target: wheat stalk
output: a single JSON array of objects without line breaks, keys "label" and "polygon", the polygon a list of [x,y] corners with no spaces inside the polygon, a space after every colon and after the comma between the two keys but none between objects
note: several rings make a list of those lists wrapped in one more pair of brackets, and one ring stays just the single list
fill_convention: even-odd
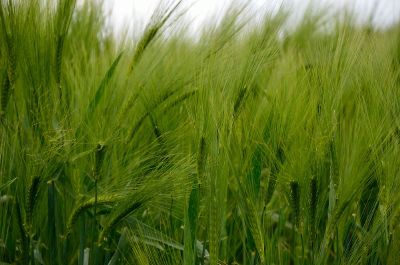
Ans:
[{"label": "wheat stalk", "polygon": [[300,219],[300,187],[298,182],[294,180],[293,179],[290,183],[290,206],[291,206],[294,218],[294,223],[297,227],[299,225]]}]

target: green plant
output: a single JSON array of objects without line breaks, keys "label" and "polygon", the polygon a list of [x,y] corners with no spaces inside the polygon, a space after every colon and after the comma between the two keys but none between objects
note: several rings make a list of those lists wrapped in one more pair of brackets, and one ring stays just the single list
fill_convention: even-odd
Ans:
[{"label": "green plant", "polygon": [[233,5],[220,21],[203,28],[194,38],[180,23],[185,1],[164,2],[156,11],[144,31],[131,42],[129,34],[117,39],[106,25],[101,4],[89,0],[79,5],[74,0],[39,1],[0,1],[0,264],[188,264],[192,265],[241,264],[245,265],[284,264],[396,264],[400,251],[399,220],[400,112],[399,95],[399,25],[378,30],[368,25],[356,25],[347,17],[341,20],[310,9],[293,29],[287,27],[291,15],[282,9],[253,23],[246,6]]}]

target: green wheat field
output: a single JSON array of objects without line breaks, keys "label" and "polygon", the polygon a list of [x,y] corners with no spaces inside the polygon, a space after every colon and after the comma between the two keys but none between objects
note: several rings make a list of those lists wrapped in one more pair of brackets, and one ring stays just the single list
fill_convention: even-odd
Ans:
[{"label": "green wheat field", "polygon": [[100,5],[90,1],[78,6],[75,0],[41,1],[0,0],[0,264],[49,265],[64,264],[215,265],[219,264],[254,265],[362,264],[369,265],[400,264],[400,25],[378,30],[369,24],[357,25],[351,15],[327,19],[323,12],[308,11],[298,25],[287,27],[288,13],[284,11],[266,15],[255,23],[246,18],[246,6],[232,6],[220,19],[219,23],[210,23],[192,36],[179,20],[185,11],[180,1],[162,5],[156,10],[145,30],[134,38],[126,34],[116,39],[113,31],[106,27],[106,18]]}]

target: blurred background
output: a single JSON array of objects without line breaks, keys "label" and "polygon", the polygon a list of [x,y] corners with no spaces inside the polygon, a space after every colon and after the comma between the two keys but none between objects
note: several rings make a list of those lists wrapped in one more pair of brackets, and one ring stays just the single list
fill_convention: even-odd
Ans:
[{"label": "blurred background", "polygon": [[[400,0],[184,0],[184,6],[188,9],[183,18],[191,32],[195,34],[206,22],[215,22],[218,17],[234,4],[248,4],[246,11],[250,16],[254,18],[267,12],[275,13],[280,9],[289,11],[291,15],[290,20],[294,25],[310,7],[314,10],[322,10],[327,17],[335,17],[350,13],[354,15],[355,23],[369,23],[377,28],[386,28],[398,22],[400,17]],[[102,0],[104,4],[104,10],[107,14],[109,19],[108,24],[112,26],[116,33],[126,31],[132,33],[133,28],[143,27],[150,18],[153,12],[160,3],[165,3],[171,0]],[[82,2],[86,0],[79,0]]]}]

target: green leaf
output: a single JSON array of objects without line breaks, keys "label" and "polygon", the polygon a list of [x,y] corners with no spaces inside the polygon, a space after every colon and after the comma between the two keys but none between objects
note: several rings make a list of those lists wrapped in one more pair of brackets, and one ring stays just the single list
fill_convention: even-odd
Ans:
[{"label": "green leaf", "polygon": [[251,188],[254,193],[254,194],[257,199],[260,189],[260,180],[262,168],[262,152],[260,147],[258,146],[254,152],[252,156],[252,162],[249,174],[248,175],[249,185],[250,183]]},{"label": "green leaf", "polygon": [[91,101],[88,107],[87,113],[88,117],[89,118],[96,108],[103,96],[106,88],[109,83],[122,56],[123,52],[121,52],[114,61],[106,73],[96,91],[95,95]]}]

